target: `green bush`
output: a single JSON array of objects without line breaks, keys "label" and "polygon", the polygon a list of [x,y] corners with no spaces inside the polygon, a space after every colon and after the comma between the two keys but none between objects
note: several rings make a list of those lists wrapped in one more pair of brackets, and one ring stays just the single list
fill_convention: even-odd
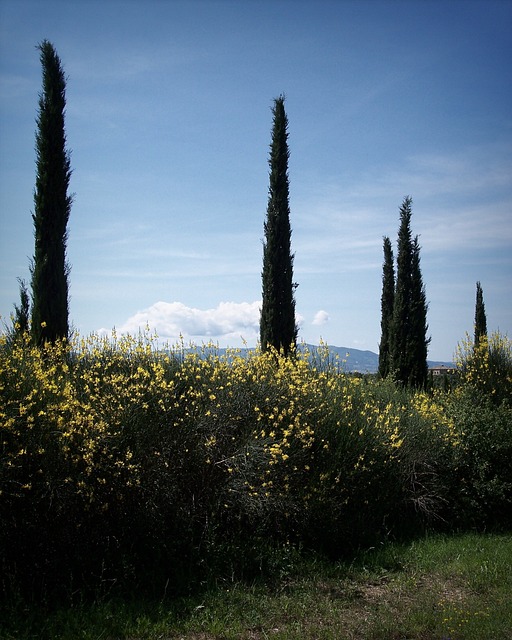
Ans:
[{"label": "green bush", "polygon": [[488,336],[481,336],[477,345],[475,345],[468,334],[462,342],[458,345],[455,356],[455,360],[458,368],[461,382],[463,386],[471,388],[478,398],[482,396],[489,398],[496,406],[505,401],[512,402],[512,340],[498,331]]},{"label": "green bush", "polygon": [[123,588],[179,593],[224,576],[253,578],[259,572],[273,572],[288,547],[309,548],[337,558],[390,537],[404,537],[444,520],[462,523],[508,522],[510,502],[510,404],[496,404],[496,393],[478,403],[469,380],[450,394],[413,392],[386,381],[348,375],[319,350],[312,365],[307,352],[288,359],[274,352],[218,355],[213,347],[187,352],[182,345],[162,351],[148,335],[136,337],[77,339],[38,349],[22,337],[12,342],[0,336],[0,567],[4,589],[38,598]]},{"label": "green bush", "polygon": [[504,400],[497,406],[494,397],[482,392],[478,393],[472,386],[461,386],[447,398],[447,412],[452,418],[457,430],[458,446],[454,448],[451,463],[447,469],[446,482],[450,487],[449,517],[453,523],[463,527],[474,526],[481,528],[512,528],[512,404]]},{"label": "green bush", "polygon": [[476,347],[468,335],[458,346],[456,360],[459,370],[460,382],[452,393],[446,395],[444,399],[446,411],[455,426],[458,445],[453,451],[453,457],[447,472],[446,484],[450,486],[450,518],[460,526],[496,527],[507,528],[512,527],[512,340],[496,331],[488,337],[484,335]]}]

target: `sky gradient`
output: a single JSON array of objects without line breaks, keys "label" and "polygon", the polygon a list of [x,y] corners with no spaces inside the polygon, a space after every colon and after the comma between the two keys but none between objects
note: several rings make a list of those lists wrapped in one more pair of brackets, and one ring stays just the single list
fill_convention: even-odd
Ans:
[{"label": "sky gradient", "polygon": [[37,44],[46,38],[54,44],[68,76],[66,130],[72,166],[71,190],[75,195],[69,223],[70,323],[83,334],[113,329],[134,332],[148,324],[163,340],[209,341],[225,346],[256,345],[259,333],[263,227],[268,197],[268,165],[273,99],[284,92],[289,123],[291,227],[300,340],[378,351],[384,234],[391,238],[395,251],[400,206],[406,194],[413,198],[412,232],[420,237],[421,265],[429,307],[430,360],[450,360],[458,342],[473,331],[477,279],[482,285],[489,330],[512,334],[512,1],[406,1],[188,0],[37,2],[0,0],[0,314],[5,325],[19,297],[17,277],[29,279],[29,264],[33,251],[34,133],[41,73]]}]

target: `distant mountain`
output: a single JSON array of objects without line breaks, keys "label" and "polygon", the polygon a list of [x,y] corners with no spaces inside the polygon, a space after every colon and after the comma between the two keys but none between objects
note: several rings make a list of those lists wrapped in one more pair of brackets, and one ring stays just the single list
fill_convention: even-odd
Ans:
[{"label": "distant mountain", "polygon": [[[345,371],[367,373],[377,373],[379,357],[378,354],[368,350],[361,350],[345,347],[338,347],[329,345],[329,350],[334,356],[338,358],[341,368]],[[309,350],[314,350],[318,347],[309,346]]]},{"label": "distant mountain", "polygon": [[[378,354],[368,350],[361,350],[345,347],[338,347],[329,345],[329,351],[333,354],[338,357],[343,370],[350,372],[371,373],[377,373],[379,358]],[[453,362],[427,361],[429,367],[444,365],[444,366],[453,367]],[[318,347],[308,345],[309,349],[314,352]]]},{"label": "distant mountain", "polygon": [[[378,362],[379,358],[378,354],[368,350],[360,350],[352,348],[328,345],[330,357],[338,363],[341,370],[349,372],[369,373],[373,374],[378,372]],[[319,347],[314,345],[304,344],[299,347],[306,349],[310,352],[313,361],[318,353],[318,359],[325,357],[325,347]],[[198,347],[194,350],[205,355],[212,353],[222,356],[232,350],[221,348],[200,348]],[[435,361],[428,361],[428,366],[431,367],[443,365],[449,367],[453,367],[453,362]],[[253,349],[244,348],[239,351],[240,355],[244,356]]]}]

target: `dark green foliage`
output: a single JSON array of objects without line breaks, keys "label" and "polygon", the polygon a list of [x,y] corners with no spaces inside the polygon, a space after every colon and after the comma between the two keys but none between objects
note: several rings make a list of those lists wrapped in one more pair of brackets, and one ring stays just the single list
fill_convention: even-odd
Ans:
[{"label": "dark green foliage", "polygon": [[18,279],[20,287],[19,289],[20,295],[20,305],[14,305],[13,326],[13,335],[19,335],[24,333],[29,330],[30,307],[29,296],[26,283],[23,279]]},{"label": "dark green foliage", "polygon": [[60,60],[52,44],[45,40],[38,46],[42,68],[42,91],[39,98],[36,139],[36,182],[34,196],[35,207],[33,216],[35,240],[35,251],[31,269],[32,281],[32,332],[36,344],[67,337],[69,332],[68,315],[68,282],[69,268],[66,261],[67,226],[73,197],[67,194],[71,173],[69,153],[67,149],[64,123],[66,102],[65,95],[66,80]]},{"label": "dark green foliage", "polygon": [[412,287],[411,261],[412,257],[412,241],[410,225],[412,212],[411,208],[412,200],[408,196],[404,201],[400,210],[400,218],[401,222],[398,235],[397,277],[394,306],[393,321],[393,327],[391,343],[392,367],[397,380],[404,383],[408,380],[410,362],[408,349],[410,332],[410,295]]},{"label": "dark green foliage", "polygon": [[455,526],[512,529],[512,340],[498,332],[482,335],[476,347],[469,333],[457,347],[455,359],[459,373],[457,387],[442,398],[448,415],[453,422],[457,444],[452,451],[452,460],[446,469],[446,485],[450,488],[448,521]]},{"label": "dark green foliage", "polygon": [[426,336],[428,326],[426,320],[427,308],[426,297],[421,275],[419,253],[419,245],[417,237],[413,239],[411,233],[412,199],[406,196],[400,210],[400,225],[398,237],[397,275],[394,305],[391,343],[391,360],[392,370],[396,380],[404,384],[423,388],[427,381],[427,348],[429,341]]},{"label": "dark green foliage", "polygon": [[30,321],[30,301],[26,282],[18,277],[20,298],[20,305],[14,304],[14,313],[11,314],[11,320],[12,324],[10,327],[6,327],[5,335],[7,344],[12,346],[15,341],[22,339],[25,334],[29,331]]},{"label": "dark green foliage", "polygon": [[266,221],[264,227],[265,235],[262,276],[262,306],[260,324],[260,335],[261,347],[264,352],[270,347],[288,354],[295,344],[297,336],[297,328],[295,320],[295,307],[294,290],[296,286],[293,282],[293,256],[291,252],[291,238],[288,166],[289,153],[288,144],[288,121],[284,107],[284,96],[274,99],[272,140],[269,161],[269,195]]},{"label": "dark green foliage", "polygon": [[420,247],[417,235],[413,242],[412,265],[411,316],[410,357],[411,363],[408,382],[411,386],[422,388],[426,386],[428,375],[428,367],[427,363],[428,345],[431,341],[426,336],[428,330],[427,317],[427,305],[425,289],[423,283],[420,265]]},{"label": "dark green foliage", "polygon": [[391,242],[389,237],[384,237],[384,255],[381,304],[381,341],[379,347],[379,365],[378,372],[381,378],[387,377],[390,373],[390,343],[393,315],[395,282],[394,259]]},{"label": "dark green foliage", "polygon": [[512,403],[512,345],[509,338],[498,331],[490,334],[481,336],[477,347],[469,336],[458,345],[456,352],[456,360],[460,381],[465,386],[470,387],[475,398],[479,396],[485,397],[493,404],[497,406],[504,402]]},{"label": "dark green foliage", "polygon": [[480,341],[481,337],[487,335],[487,326],[485,308],[483,297],[483,291],[480,282],[476,282],[476,295],[475,316],[475,320],[474,343],[476,348]]},{"label": "dark green foliage", "polygon": [[[447,413],[453,419],[460,442],[453,450],[453,460],[447,468],[446,485],[452,489],[449,498],[449,521],[456,526],[511,530],[512,524],[512,404],[506,400],[497,405],[493,400],[493,395],[480,391],[470,384],[463,384],[458,390],[457,394],[447,397]],[[510,381],[508,385],[510,398]]]},{"label": "dark green foliage", "polygon": [[[447,395],[419,393],[391,380],[361,379],[338,372],[335,366],[311,368],[299,353],[295,359],[272,353],[224,359],[212,353],[207,359],[149,350],[140,340],[129,348],[92,340],[86,347],[60,342],[36,348],[25,333],[22,340],[0,345],[0,413],[3,417],[3,461],[0,465],[0,584],[5,593],[56,603],[60,597],[100,596],[115,586],[116,592],[181,595],[211,580],[254,579],[262,567],[273,568],[265,550],[290,542],[339,558],[392,537],[405,537],[429,527],[457,524],[511,526],[511,406],[504,398],[499,406],[475,384],[473,368],[457,388]],[[503,341],[501,363],[510,363],[510,343]],[[503,392],[510,396],[510,366],[504,371]],[[481,375],[490,370],[483,362]]]}]

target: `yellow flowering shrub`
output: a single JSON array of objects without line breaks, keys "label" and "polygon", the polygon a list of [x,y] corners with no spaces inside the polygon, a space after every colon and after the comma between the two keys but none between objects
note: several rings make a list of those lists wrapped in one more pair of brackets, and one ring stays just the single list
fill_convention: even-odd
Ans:
[{"label": "yellow flowering shrub", "polygon": [[389,382],[349,375],[322,349],[312,355],[301,349],[291,358],[275,352],[233,351],[221,356],[212,344],[199,348],[159,346],[154,335],[116,336],[78,336],[38,350],[25,335],[10,343],[0,336],[0,548],[3,573],[33,583],[35,575],[44,589],[52,582],[70,587],[70,579],[83,581],[150,581],[161,586],[198,577],[230,542],[244,557],[251,540],[296,540],[336,555],[363,544],[370,544],[393,530],[414,528],[422,518],[435,515],[445,499],[442,478],[461,437],[441,396],[410,392]]},{"label": "yellow flowering shrub", "polygon": [[491,397],[494,403],[498,404],[503,400],[512,402],[512,340],[498,331],[486,336],[482,336],[476,347],[468,333],[458,345],[455,354],[455,360],[463,385],[471,387],[477,392]]},{"label": "yellow flowering shrub", "polygon": [[443,398],[445,410],[453,422],[458,445],[454,450],[447,484],[451,487],[449,499],[452,511],[451,518],[461,526],[496,527],[512,527],[512,341],[506,336],[497,332],[481,338],[479,344],[475,347],[469,335],[457,346],[456,361],[459,371],[460,382],[453,392]]}]

